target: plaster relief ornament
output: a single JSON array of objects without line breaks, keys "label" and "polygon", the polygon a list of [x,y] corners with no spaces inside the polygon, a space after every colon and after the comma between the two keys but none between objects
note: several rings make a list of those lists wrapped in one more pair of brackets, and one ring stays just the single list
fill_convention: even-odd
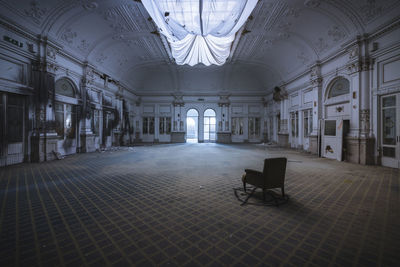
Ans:
[{"label": "plaster relief ornament", "polygon": [[129,59],[126,58],[118,60],[119,66],[122,66],[128,62],[128,60]]},{"label": "plaster relief ornament", "polygon": [[128,28],[126,24],[121,17],[119,13],[115,8],[110,8],[112,9],[107,10],[104,15],[105,20],[112,22],[109,25],[115,32],[120,33],[128,30]]},{"label": "plaster relief ornament", "polygon": [[49,47],[48,49],[47,47],[47,52],[46,54],[48,58],[55,60],[56,58],[56,51],[53,49]]},{"label": "plaster relief ornament", "polygon": [[125,39],[125,35],[121,33],[119,33],[112,36],[113,41],[114,40],[124,40]]},{"label": "plaster relief ornament", "polygon": [[287,9],[286,10],[283,15],[283,16],[288,17],[292,17],[297,18],[299,15],[299,11],[300,13],[299,9],[291,8]]},{"label": "plaster relief ornament", "polygon": [[40,8],[39,6],[40,4],[38,0],[32,0],[30,3],[30,9],[26,10],[25,9],[25,14],[29,17],[33,18],[34,19],[41,20],[43,16],[47,13],[47,9],[45,8]]},{"label": "plaster relief ornament", "polygon": [[352,48],[349,52],[349,59],[353,59],[357,57],[358,57],[359,53],[359,48],[356,46]]},{"label": "plaster relief ornament", "polygon": [[327,42],[322,38],[318,38],[318,40],[314,43],[316,51],[318,52],[316,53],[321,53],[325,51],[326,49],[327,51],[328,46]]},{"label": "plaster relief ornament", "polygon": [[96,61],[97,62],[100,64],[103,64],[104,62],[108,57],[108,56],[103,54],[102,52],[101,54],[97,56]]},{"label": "plaster relief ornament", "polygon": [[143,55],[139,57],[140,61],[146,61],[150,59],[150,57],[146,55]]},{"label": "plaster relief ornament", "polygon": [[291,26],[292,26],[292,23],[287,21],[283,21],[279,23],[276,28],[281,31],[285,31],[285,32],[289,31]]},{"label": "plaster relief ornament", "polygon": [[337,42],[345,38],[346,36],[346,34],[342,31],[340,30],[339,26],[333,26],[328,32],[328,34],[332,39],[335,42]]},{"label": "plaster relief ornament", "polygon": [[309,8],[315,8],[319,7],[319,6],[321,3],[321,1],[319,0],[305,0],[304,5]]},{"label": "plaster relief ornament", "polygon": [[82,2],[82,6],[85,10],[89,11],[93,11],[98,8],[98,3],[97,3],[93,1],[87,0],[83,0]]},{"label": "plaster relief ornament", "polygon": [[368,22],[372,20],[381,14],[383,10],[383,7],[380,5],[378,5],[376,0],[368,0],[365,2],[367,3],[363,5],[360,10],[364,21]]},{"label": "plaster relief ornament", "polygon": [[71,28],[69,28],[65,29],[65,30],[61,36],[61,39],[71,45],[72,44],[74,39],[77,37],[77,33],[72,31]]},{"label": "plaster relief ornament", "polygon": [[81,42],[77,47],[80,51],[85,52],[88,50],[90,45],[87,40],[81,40]]},{"label": "plaster relief ornament", "polygon": [[304,51],[301,52],[301,53],[297,55],[297,57],[301,62],[303,65],[307,64],[310,60],[311,59],[307,56],[306,55]]}]

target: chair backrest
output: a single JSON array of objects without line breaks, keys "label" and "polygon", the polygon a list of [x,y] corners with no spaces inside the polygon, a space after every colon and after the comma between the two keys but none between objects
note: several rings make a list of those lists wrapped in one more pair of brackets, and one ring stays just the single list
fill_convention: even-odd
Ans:
[{"label": "chair backrest", "polygon": [[283,157],[279,158],[269,158],[265,159],[263,172],[265,179],[264,184],[265,182],[265,187],[271,188],[282,187],[284,186],[285,172],[286,172],[287,158]]}]

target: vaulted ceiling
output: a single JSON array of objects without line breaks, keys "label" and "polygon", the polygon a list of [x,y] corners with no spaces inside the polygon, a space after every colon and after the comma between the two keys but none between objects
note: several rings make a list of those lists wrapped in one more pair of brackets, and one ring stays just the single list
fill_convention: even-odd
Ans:
[{"label": "vaulted ceiling", "polygon": [[193,67],[176,65],[171,56],[168,44],[165,38],[156,34],[156,28],[140,1],[123,0],[0,0],[0,17],[21,26],[34,33],[51,38],[62,45],[63,49],[81,59],[90,63],[103,72],[122,82],[139,94],[169,92],[179,90],[183,92],[203,92],[208,93],[223,91],[258,93],[265,92],[307,69],[318,60],[323,60],[339,49],[345,43],[364,33],[369,32],[399,17],[400,1],[396,0],[260,0],[246,24],[238,33],[234,43],[227,63],[221,67],[198,65]]}]

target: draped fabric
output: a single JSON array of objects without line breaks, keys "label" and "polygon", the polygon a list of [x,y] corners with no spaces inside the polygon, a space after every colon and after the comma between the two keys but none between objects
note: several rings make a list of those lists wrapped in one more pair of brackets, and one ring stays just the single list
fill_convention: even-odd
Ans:
[{"label": "draped fabric", "polygon": [[160,33],[166,37],[171,47],[172,54],[177,64],[181,65],[188,64],[191,66],[202,63],[208,66],[212,64],[219,65],[224,64],[230,53],[230,49],[235,37],[236,32],[242,27],[254,8],[258,0],[142,0],[142,2],[159,29]]}]

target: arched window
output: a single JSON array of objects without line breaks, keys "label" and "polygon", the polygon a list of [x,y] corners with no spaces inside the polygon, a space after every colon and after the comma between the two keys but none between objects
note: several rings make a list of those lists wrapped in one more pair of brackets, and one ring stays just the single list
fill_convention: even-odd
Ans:
[{"label": "arched window", "polygon": [[198,113],[196,109],[190,109],[189,111],[188,109],[187,116],[188,117],[198,117]]},{"label": "arched window", "polygon": [[350,84],[348,80],[342,77],[340,77],[332,82],[328,97],[329,98],[347,94],[350,92]]},{"label": "arched window", "polygon": [[75,93],[74,86],[68,79],[62,78],[55,82],[55,93],[61,95],[71,97],[75,97]]},{"label": "arched window", "polygon": [[207,109],[204,113],[204,141],[215,141],[216,137],[216,115],[215,111],[211,109]]}]

